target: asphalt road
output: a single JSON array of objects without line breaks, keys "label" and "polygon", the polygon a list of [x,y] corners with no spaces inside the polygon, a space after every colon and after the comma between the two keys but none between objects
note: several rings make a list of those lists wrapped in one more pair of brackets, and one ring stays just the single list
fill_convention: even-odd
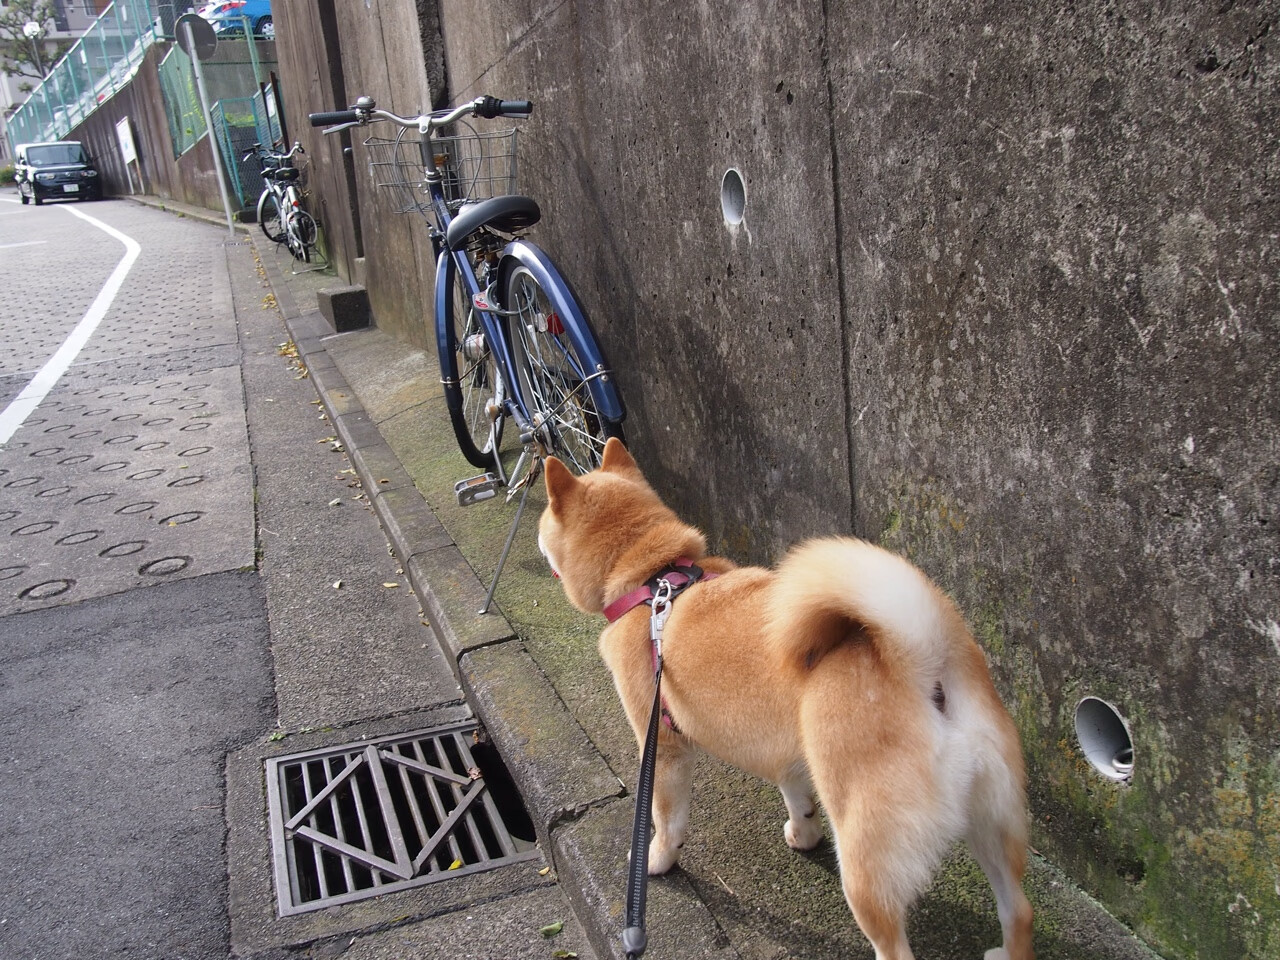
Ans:
[{"label": "asphalt road", "polygon": [[121,202],[38,208],[0,202],[0,248],[7,291],[0,301],[0,453],[0,810],[0,957],[227,956],[224,761],[227,750],[270,729],[276,716],[265,585],[255,571],[254,497],[238,340],[222,233]]},{"label": "asphalt road", "polygon": [[[0,959],[204,960],[355,956],[544,957],[558,947],[586,958],[591,954],[541,856],[448,883],[287,919],[277,916],[263,789],[265,756],[470,719],[471,714],[311,384],[297,359],[253,245],[219,227],[126,201],[24,207],[0,193],[0,782]],[[553,946],[538,929],[556,918],[567,922]]]}]

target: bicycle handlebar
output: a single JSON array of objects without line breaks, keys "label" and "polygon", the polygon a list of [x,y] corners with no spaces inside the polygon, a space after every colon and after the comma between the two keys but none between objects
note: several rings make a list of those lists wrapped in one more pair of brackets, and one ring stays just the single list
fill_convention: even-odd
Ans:
[{"label": "bicycle handlebar", "polygon": [[415,127],[424,134],[453,122],[468,114],[488,119],[502,116],[518,119],[528,118],[533,110],[533,104],[527,100],[504,100],[488,96],[484,96],[452,109],[414,117],[402,117],[385,110],[377,109],[373,98],[361,96],[349,110],[309,113],[309,122],[315,127],[334,125],[323,132],[330,134],[354,125],[362,125],[379,120],[387,120],[404,127]]},{"label": "bicycle handlebar", "polygon": [[359,116],[355,110],[346,110],[342,111],[320,112],[309,114],[309,119],[312,126],[317,127],[336,124],[359,123]]},{"label": "bicycle handlebar", "polygon": [[256,154],[260,159],[273,161],[281,163],[291,160],[295,155],[306,153],[299,140],[293,146],[287,153],[278,153],[263,147],[261,143],[255,143],[250,151],[241,159],[245,161]]}]

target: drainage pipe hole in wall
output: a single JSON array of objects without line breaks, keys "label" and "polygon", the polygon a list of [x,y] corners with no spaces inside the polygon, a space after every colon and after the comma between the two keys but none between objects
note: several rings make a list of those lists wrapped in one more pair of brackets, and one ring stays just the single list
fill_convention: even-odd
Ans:
[{"label": "drainage pipe hole in wall", "polygon": [[1101,775],[1112,781],[1127,781],[1131,779],[1134,767],[1134,755],[1132,739],[1127,724],[1115,707],[1096,697],[1089,696],[1082,699],[1076,708],[1075,721],[1077,740],[1084,755]]},{"label": "drainage pipe hole in wall", "polygon": [[730,226],[736,226],[742,223],[745,213],[745,185],[741,174],[736,168],[730,168],[723,175],[721,183],[721,205],[725,223]]}]

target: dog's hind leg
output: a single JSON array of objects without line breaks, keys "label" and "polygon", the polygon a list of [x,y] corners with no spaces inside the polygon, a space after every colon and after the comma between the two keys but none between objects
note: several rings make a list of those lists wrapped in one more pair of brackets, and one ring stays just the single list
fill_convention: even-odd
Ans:
[{"label": "dog's hind leg", "polygon": [[860,928],[875,950],[875,960],[914,960],[914,955],[908,943],[905,926],[905,909],[887,904],[872,893],[876,882],[859,869],[849,869],[845,856],[841,856],[842,884],[846,899]]},{"label": "dog's hind leg", "polygon": [[784,826],[784,835],[789,847],[798,850],[810,850],[817,846],[823,838],[823,826],[818,814],[807,769],[802,768],[799,772],[794,772],[778,784],[786,807],[789,818]]},{"label": "dog's hind leg", "polygon": [[[949,839],[937,823],[939,804],[929,762],[930,708],[916,690],[896,679],[870,644],[857,643],[836,647],[817,666],[808,679],[801,704],[801,726],[805,758],[835,839],[844,894],[860,928],[875,948],[877,960],[914,960],[905,931],[905,912],[929,882]],[[900,708],[915,701],[915,710]]]},{"label": "dog's hind leg", "polygon": [[1003,938],[1003,946],[985,952],[984,960],[1033,960],[1032,935],[1032,908],[1022,888],[1022,880],[1025,867],[1025,839],[1020,829],[1010,830],[1002,826],[987,823],[970,830],[967,843],[991,884],[996,897]]},{"label": "dog's hind leg", "polygon": [[664,729],[660,733],[656,765],[652,808],[654,828],[654,834],[649,846],[647,868],[650,875],[665,874],[676,863],[687,830],[691,798],[692,776],[697,753],[683,737]]}]

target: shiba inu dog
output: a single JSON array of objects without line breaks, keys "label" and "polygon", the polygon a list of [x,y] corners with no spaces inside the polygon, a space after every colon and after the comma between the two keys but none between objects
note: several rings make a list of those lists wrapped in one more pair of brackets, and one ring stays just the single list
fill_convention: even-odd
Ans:
[{"label": "shiba inu dog", "polygon": [[[574,606],[597,615],[674,564],[694,565],[714,577],[693,583],[674,602],[663,632],[663,694],[672,722],[660,730],[653,802],[654,834],[648,850],[648,872],[661,875],[674,865],[687,828],[695,750],[702,749],[779,786],[786,809],[785,840],[793,849],[812,849],[824,836],[814,793],[833,829],[845,898],[880,960],[910,960],[904,917],[955,840],[965,839],[995,890],[1004,944],[985,953],[986,960],[1032,960],[1032,910],[1022,888],[1026,846],[1025,774],[1018,734],[991,681],[984,657],[953,602],[910,562],[864,541],[847,538],[814,539],[793,549],[774,570],[742,566],[707,554],[704,536],[663,504],[620,441],[609,439],[600,469],[577,477],[555,458],[546,461],[547,506],[540,521],[539,544]],[[598,644],[638,740],[643,742],[653,696],[654,658],[649,607],[639,604],[605,627]]]}]

